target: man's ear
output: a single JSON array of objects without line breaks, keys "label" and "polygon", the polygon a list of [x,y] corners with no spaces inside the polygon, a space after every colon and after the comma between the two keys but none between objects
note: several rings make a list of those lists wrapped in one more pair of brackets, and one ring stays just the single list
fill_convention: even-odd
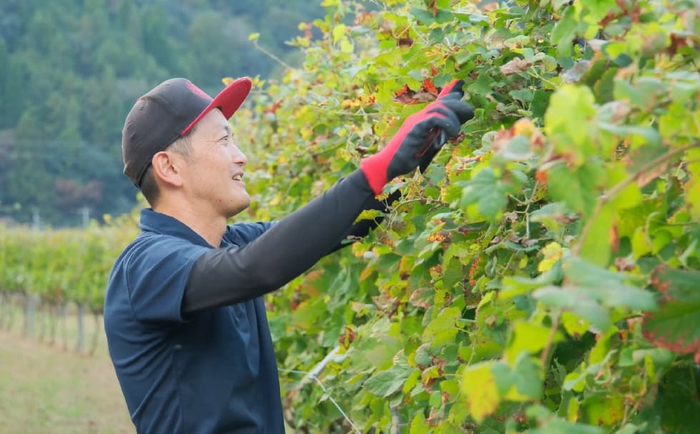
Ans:
[{"label": "man's ear", "polygon": [[152,159],[152,170],[155,178],[161,181],[160,182],[170,186],[177,187],[181,186],[183,182],[182,175],[181,159],[173,153],[165,151],[162,151],[155,154]]}]

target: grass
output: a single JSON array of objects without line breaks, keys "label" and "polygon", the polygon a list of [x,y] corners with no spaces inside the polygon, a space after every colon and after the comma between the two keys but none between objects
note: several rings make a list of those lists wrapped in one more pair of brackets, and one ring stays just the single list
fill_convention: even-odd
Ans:
[{"label": "grass", "polygon": [[[22,312],[16,312],[11,330],[0,329],[0,422],[0,433],[33,434],[134,433],[135,429],[130,420],[106,347],[106,339],[103,332],[99,331],[95,356],[81,355],[74,352],[77,335],[77,318],[69,315],[67,323],[68,350],[63,349],[62,339],[57,339],[58,344],[52,346],[47,340],[23,335]],[[85,321],[86,345],[88,349],[95,326],[92,317],[88,316]]]},{"label": "grass", "polygon": [[[97,329],[96,351],[93,356],[79,354],[75,351],[78,333],[78,323],[73,309],[67,318],[66,327],[67,350],[63,345],[63,336],[60,326],[56,332],[56,344],[51,344],[49,338],[31,337],[24,334],[23,313],[18,307],[13,312],[11,329],[0,328],[0,434],[111,434],[136,433],[135,429],[130,420],[125,403],[108,354],[106,338],[102,329],[102,317],[97,324],[91,315],[86,315],[84,320],[85,334],[84,338],[85,352],[89,351],[94,333]],[[36,316],[35,334],[39,334],[40,322],[46,316]],[[295,433],[290,428],[285,427],[288,434]]]}]

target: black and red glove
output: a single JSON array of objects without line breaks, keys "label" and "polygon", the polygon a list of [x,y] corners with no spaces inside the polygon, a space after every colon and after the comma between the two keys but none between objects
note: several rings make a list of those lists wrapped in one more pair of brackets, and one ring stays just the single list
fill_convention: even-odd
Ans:
[{"label": "black and red glove", "polygon": [[420,111],[408,117],[388,144],[379,152],[361,161],[361,169],[364,173],[373,192],[377,195],[381,194],[384,186],[391,180],[397,176],[409,173],[419,166],[423,172],[438,152],[449,138],[454,138],[459,135],[462,124],[473,118],[474,114],[472,106],[460,100],[464,95],[462,88],[464,84],[464,80],[454,80],[441,91],[437,99]]}]

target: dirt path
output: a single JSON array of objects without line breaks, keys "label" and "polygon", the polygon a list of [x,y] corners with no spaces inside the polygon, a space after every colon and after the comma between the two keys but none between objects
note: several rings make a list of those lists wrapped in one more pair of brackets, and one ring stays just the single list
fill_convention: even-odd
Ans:
[{"label": "dirt path", "polygon": [[110,361],[104,352],[100,351],[93,357],[80,355],[22,335],[19,331],[0,330],[0,434],[127,433],[136,432],[128,416],[124,401]]}]

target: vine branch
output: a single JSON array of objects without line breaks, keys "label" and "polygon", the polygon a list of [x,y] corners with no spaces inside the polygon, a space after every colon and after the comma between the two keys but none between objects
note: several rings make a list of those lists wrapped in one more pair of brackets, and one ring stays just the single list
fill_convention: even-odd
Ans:
[{"label": "vine branch", "polygon": [[547,341],[546,345],[542,352],[541,357],[542,366],[546,369],[546,365],[556,334],[560,324],[561,312],[557,311],[553,318],[553,321]]},{"label": "vine branch", "polygon": [[576,256],[580,256],[580,251],[586,240],[592,227],[593,223],[598,215],[602,211],[603,207],[628,186],[634,182],[642,175],[655,167],[668,161],[674,157],[687,151],[694,148],[700,147],[700,143],[693,144],[684,146],[670,151],[656,158],[643,166],[616,185],[600,198],[597,203],[595,208],[588,219],[582,231],[577,245],[572,249],[572,253]]},{"label": "vine branch", "polygon": [[270,51],[260,45],[257,40],[253,40],[252,42],[255,48],[272,59],[279,64],[285,68],[289,70],[296,69],[285,62],[280,58]]},{"label": "vine branch", "polygon": [[305,375],[302,379],[289,393],[296,393],[306,384],[312,381],[316,382],[330,401],[337,409],[352,428],[354,432],[359,434],[361,432],[348,415],[331,395],[319,377],[320,372],[321,373],[328,363],[340,360],[344,357],[339,353],[340,347],[336,346],[326,357],[314,366],[311,371],[306,371],[291,369],[277,369],[281,372],[300,374]]}]

